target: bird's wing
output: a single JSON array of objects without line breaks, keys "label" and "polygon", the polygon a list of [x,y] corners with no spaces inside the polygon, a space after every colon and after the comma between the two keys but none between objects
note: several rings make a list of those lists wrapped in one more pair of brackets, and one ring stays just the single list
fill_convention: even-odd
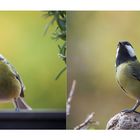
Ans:
[{"label": "bird's wing", "polygon": [[11,71],[15,76],[18,81],[20,82],[21,86],[21,91],[20,96],[23,97],[24,97],[24,93],[25,87],[21,78],[20,77],[20,76],[14,67],[14,66],[9,63],[4,57],[0,55],[0,61],[4,61],[2,62],[4,63],[8,66]]},{"label": "bird's wing", "polygon": [[136,79],[136,80],[140,81],[140,63],[138,62],[134,63],[130,63],[129,65],[129,69],[130,67],[129,71],[131,74],[132,78]]},{"label": "bird's wing", "polygon": [[16,70],[13,66],[14,65],[11,65],[8,61],[7,63],[11,70],[14,74],[17,80],[20,82],[21,86],[21,91],[20,96],[23,97],[24,97],[24,93],[25,87],[23,82],[20,76]]}]

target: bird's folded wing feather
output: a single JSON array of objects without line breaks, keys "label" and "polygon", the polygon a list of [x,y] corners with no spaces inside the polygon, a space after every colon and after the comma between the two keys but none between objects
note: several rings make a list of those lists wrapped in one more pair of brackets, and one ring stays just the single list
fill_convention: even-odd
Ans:
[{"label": "bird's folded wing feather", "polygon": [[20,77],[20,76],[16,70],[13,65],[11,65],[4,57],[3,61],[6,65],[7,64],[12,73],[15,75],[16,79],[20,82],[21,86],[21,91],[20,96],[23,97],[24,97],[24,93],[25,87],[21,78]]},{"label": "bird's folded wing feather", "polygon": [[131,74],[132,78],[136,79],[136,80],[140,81],[140,63],[138,62],[134,63],[130,63],[129,66],[129,71]]}]

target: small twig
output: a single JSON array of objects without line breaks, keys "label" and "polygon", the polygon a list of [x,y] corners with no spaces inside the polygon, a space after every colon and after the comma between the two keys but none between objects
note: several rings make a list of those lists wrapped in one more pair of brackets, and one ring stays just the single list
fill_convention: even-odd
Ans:
[{"label": "small twig", "polygon": [[76,84],[76,80],[73,80],[71,89],[67,100],[66,111],[67,116],[70,115],[71,103],[72,99],[75,89]]},{"label": "small twig", "polygon": [[83,123],[82,123],[74,128],[75,130],[88,129],[90,126],[91,125],[94,123],[94,124],[98,124],[99,123],[95,121],[94,122],[93,117],[95,113],[93,112],[89,115],[88,116]]}]

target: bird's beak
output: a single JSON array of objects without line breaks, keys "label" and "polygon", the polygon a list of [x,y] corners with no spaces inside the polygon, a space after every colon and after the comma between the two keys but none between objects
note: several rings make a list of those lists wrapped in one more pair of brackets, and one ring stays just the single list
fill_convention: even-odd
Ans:
[{"label": "bird's beak", "polygon": [[119,41],[118,46],[121,46],[122,44],[122,42],[120,42]]}]

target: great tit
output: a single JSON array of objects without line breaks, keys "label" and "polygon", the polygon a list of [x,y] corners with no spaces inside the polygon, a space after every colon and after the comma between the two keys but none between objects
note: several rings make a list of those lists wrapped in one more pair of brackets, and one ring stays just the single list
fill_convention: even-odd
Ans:
[{"label": "great tit", "polygon": [[4,102],[11,101],[13,102],[16,108],[16,111],[23,110],[31,110],[31,107],[26,104],[24,100],[23,101],[25,87],[22,80],[21,79],[19,75],[16,71],[14,67],[1,55],[0,56],[0,102]]},{"label": "great tit", "polygon": [[119,42],[118,45],[116,55],[116,78],[118,83],[122,89],[125,93],[127,95],[137,101],[136,102],[136,103],[132,109],[127,109],[122,111],[127,112],[131,112],[135,111],[140,104],[140,63],[137,59],[136,55],[134,51],[134,49],[130,43],[126,41],[122,41],[124,42]]}]

